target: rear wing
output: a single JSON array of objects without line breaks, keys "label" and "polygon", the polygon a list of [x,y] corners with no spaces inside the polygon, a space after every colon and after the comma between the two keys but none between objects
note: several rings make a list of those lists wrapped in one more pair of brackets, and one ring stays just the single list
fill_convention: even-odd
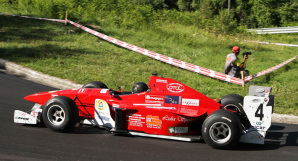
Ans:
[{"label": "rear wing", "polygon": [[270,87],[255,86],[251,86],[249,89],[249,95],[244,97],[244,101],[243,108],[251,125],[251,127],[243,132],[243,134],[241,137],[240,142],[249,143],[260,144],[264,144],[264,143],[266,132],[270,127],[271,125],[271,117],[273,112],[274,100],[274,95],[270,95],[272,88]]}]

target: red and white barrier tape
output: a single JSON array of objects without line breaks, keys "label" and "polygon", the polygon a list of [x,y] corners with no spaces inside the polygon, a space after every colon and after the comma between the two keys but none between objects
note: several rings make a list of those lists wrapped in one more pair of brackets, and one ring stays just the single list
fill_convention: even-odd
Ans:
[{"label": "red and white barrier tape", "polygon": [[297,58],[297,56],[294,57],[280,64],[266,70],[265,70],[253,75],[245,77],[244,80],[246,82],[247,82],[253,79],[264,75],[269,73],[282,67],[289,63]]},{"label": "red and white barrier tape", "polygon": [[139,53],[141,54],[152,58],[172,65],[178,67],[197,73],[214,78],[232,83],[240,85],[244,85],[244,83],[253,79],[269,73],[281,67],[294,60],[297,56],[286,61],[278,65],[261,72],[258,73],[244,78],[244,80],[234,77],[218,72],[205,68],[192,64],[178,60],[173,58],[144,49],[133,45],[119,40],[108,36],[96,31],[81,25],[69,20],[51,19],[34,17],[24,16],[13,15],[11,14],[0,13],[1,15],[14,16],[25,18],[44,20],[59,22],[63,22],[63,23],[67,22],[95,36],[122,47]]},{"label": "red and white barrier tape", "polygon": [[81,25],[76,23],[69,20],[67,20],[67,22],[87,32],[107,41],[122,47],[139,53],[152,58],[181,68],[194,72],[207,76],[225,81],[241,85],[245,84],[243,83],[245,82],[241,79],[233,77],[205,68],[192,64],[175,59],[164,55],[153,52],[125,42],[119,40],[108,36]]},{"label": "red and white barrier tape", "polygon": [[65,20],[58,19],[54,19],[42,18],[34,17],[24,16],[16,15],[12,14],[0,13],[0,15],[10,16],[17,17],[25,18],[32,19],[44,20],[58,22],[65,23]]}]

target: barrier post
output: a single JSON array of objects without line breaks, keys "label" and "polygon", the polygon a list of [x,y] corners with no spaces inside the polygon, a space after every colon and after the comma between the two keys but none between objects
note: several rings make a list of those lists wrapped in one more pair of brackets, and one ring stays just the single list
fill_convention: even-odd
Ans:
[{"label": "barrier post", "polygon": [[[242,69],[241,71],[241,78],[243,81],[244,82],[244,71]],[[245,82],[244,84],[243,82],[242,86],[244,89]]]}]

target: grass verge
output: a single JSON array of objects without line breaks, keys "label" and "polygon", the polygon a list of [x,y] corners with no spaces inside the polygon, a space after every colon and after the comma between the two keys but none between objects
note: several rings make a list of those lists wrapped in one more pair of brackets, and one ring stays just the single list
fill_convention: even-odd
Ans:
[{"label": "grass verge", "polygon": [[[38,20],[25,19],[13,17],[0,16],[0,57],[17,63],[47,74],[66,79],[83,84],[91,81],[98,80],[105,82],[111,88],[115,89],[120,85],[125,86],[124,90],[130,90],[134,83],[140,81],[147,82],[152,73],[157,72],[165,77],[169,77],[177,80],[191,87],[212,98],[220,98],[227,94],[234,93],[242,95],[247,95],[249,85],[268,86],[273,87],[273,93],[276,97],[275,113],[281,113],[298,115],[297,90],[298,92],[297,73],[297,60],[276,71],[262,77],[255,79],[243,88],[239,85],[231,84],[207,77],[160,62],[142,55],[119,47],[99,39],[85,32],[70,25],[66,26],[63,24]],[[226,55],[231,52],[232,46],[237,45],[241,47],[243,51],[252,51],[253,55],[250,56],[247,63],[247,67],[251,74],[253,74],[271,67],[297,55],[297,48],[281,46],[257,44],[241,41],[247,39],[253,39],[254,37],[241,37],[222,35],[218,35],[206,32],[194,26],[187,26],[168,23],[151,30],[140,31],[132,30],[126,30],[111,26],[94,27],[98,31],[108,35],[143,48],[187,62],[217,71],[223,72],[224,64]],[[288,43],[286,38],[274,37],[269,38],[282,41],[281,43]],[[264,36],[256,38],[264,41]]]}]

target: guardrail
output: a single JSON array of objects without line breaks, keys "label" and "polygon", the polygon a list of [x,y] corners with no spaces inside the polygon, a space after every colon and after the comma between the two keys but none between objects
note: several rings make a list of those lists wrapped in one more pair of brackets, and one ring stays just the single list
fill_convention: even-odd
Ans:
[{"label": "guardrail", "polygon": [[269,28],[262,28],[252,29],[248,29],[248,31],[252,32],[256,32],[258,34],[278,34],[293,33],[298,33],[298,25],[296,28],[296,26],[294,27],[285,27]]},{"label": "guardrail", "polygon": [[245,40],[243,41],[250,42],[251,42],[263,44],[270,44],[282,46],[283,46],[298,47],[298,43],[297,45],[295,44],[291,44],[277,43],[265,42],[259,41]]}]

